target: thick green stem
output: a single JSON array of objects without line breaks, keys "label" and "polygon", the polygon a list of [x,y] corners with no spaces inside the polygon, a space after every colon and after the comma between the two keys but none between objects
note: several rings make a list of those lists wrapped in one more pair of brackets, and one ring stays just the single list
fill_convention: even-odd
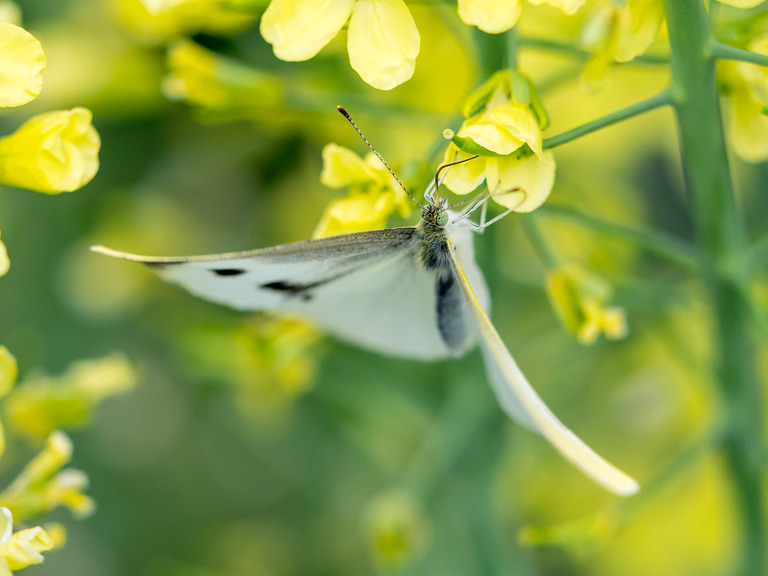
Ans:
[{"label": "thick green stem", "polygon": [[543,142],[543,148],[553,148],[561,145],[608,126],[628,119],[634,116],[645,113],[659,107],[670,104],[672,100],[671,94],[667,92],[663,92],[646,100],[609,114],[565,132],[545,139]]},{"label": "thick green stem", "polygon": [[702,269],[714,310],[715,319],[713,348],[716,352],[716,371],[726,404],[727,427],[724,445],[743,526],[742,573],[746,576],[764,576],[768,571],[768,559],[765,545],[768,534],[762,511],[764,507],[762,487],[763,420],[761,412],[760,386],[755,371],[755,361],[750,335],[748,304],[744,300],[732,264],[744,247],[743,231],[735,203],[722,126],[709,24],[703,0],[664,0],[671,48],[672,88],[679,130],[686,185],[690,196],[702,258]]}]

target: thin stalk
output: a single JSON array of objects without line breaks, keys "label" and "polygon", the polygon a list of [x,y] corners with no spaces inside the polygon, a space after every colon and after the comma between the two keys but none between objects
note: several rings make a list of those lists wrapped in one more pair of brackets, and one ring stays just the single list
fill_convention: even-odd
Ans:
[{"label": "thin stalk", "polygon": [[[583,48],[567,43],[545,38],[536,38],[523,36],[518,40],[521,47],[535,49],[557,53],[566,54],[579,59],[584,60],[591,58],[593,54],[592,52]],[[636,57],[629,63],[655,65],[669,65],[669,57],[645,54]]]},{"label": "thin stalk", "polygon": [[613,222],[602,220],[567,207],[554,205],[544,205],[538,211],[542,216],[564,219],[610,237],[626,241],[636,245],[648,251],[692,270],[698,270],[699,262],[696,252],[691,247],[677,239],[661,233],[627,227]]},{"label": "thin stalk", "polygon": [[742,546],[739,556],[743,576],[764,576],[768,571],[768,558],[765,544],[768,538],[763,510],[762,465],[764,427],[760,384],[756,374],[755,359],[750,334],[750,312],[730,265],[744,249],[744,233],[734,198],[720,111],[711,38],[705,6],[702,0],[664,0],[666,12],[671,52],[672,90],[677,118],[686,186],[690,195],[698,240],[701,250],[701,268],[714,312],[713,348],[715,352],[715,371],[726,404],[726,435],[723,443],[743,531]]},{"label": "thin stalk", "polygon": [[665,91],[650,98],[617,111],[557,135],[545,139],[543,142],[543,148],[553,148],[561,145],[611,125],[650,111],[659,107],[667,105],[672,103],[672,97],[670,93]]},{"label": "thin stalk", "polygon": [[548,246],[539,229],[535,220],[536,214],[529,214],[520,220],[522,225],[529,240],[548,271],[554,269],[557,265],[557,261],[554,255]]},{"label": "thin stalk", "polygon": [[716,43],[711,46],[711,53],[714,58],[741,61],[751,63],[762,66],[768,66],[768,55],[762,54],[721,43]]}]

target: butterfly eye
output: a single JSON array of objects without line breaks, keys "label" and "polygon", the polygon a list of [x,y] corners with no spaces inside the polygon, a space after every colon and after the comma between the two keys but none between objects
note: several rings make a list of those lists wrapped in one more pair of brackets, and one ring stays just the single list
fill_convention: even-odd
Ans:
[{"label": "butterfly eye", "polygon": [[442,227],[448,224],[449,216],[447,212],[440,212],[437,216],[436,221],[437,225]]}]

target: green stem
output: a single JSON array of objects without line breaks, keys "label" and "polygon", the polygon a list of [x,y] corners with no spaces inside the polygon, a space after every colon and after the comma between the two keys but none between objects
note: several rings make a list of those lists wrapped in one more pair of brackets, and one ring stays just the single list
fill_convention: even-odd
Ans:
[{"label": "green stem", "polygon": [[742,549],[739,555],[744,576],[763,576],[768,572],[767,539],[762,482],[763,427],[761,389],[757,376],[751,339],[749,306],[741,294],[738,279],[731,269],[731,263],[744,247],[744,235],[734,198],[720,111],[711,38],[703,0],[664,0],[671,48],[672,90],[678,125],[686,186],[690,195],[701,255],[702,271],[714,310],[713,348],[716,354],[716,372],[726,405],[727,430],[724,445],[743,529]]},{"label": "green stem", "polygon": [[721,59],[726,59],[747,62],[763,66],[768,66],[768,55],[766,55],[720,43],[716,43],[711,46],[711,53],[714,58]]},{"label": "green stem", "polygon": [[650,111],[659,107],[667,105],[672,103],[672,97],[670,93],[666,91],[652,97],[577,127],[560,134],[547,138],[543,142],[543,148],[553,148],[561,145],[611,125]]},{"label": "green stem", "polygon": [[[518,41],[521,47],[558,53],[567,54],[579,59],[584,60],[591,58],[594,54],[590,51],[571,44],[544,38],[519,37]],[[670,62],[668,57],[651,55],[641,55],[630,61],[633,63],[656,65],[666,65]]]},{"label": "green stem", "polygon": [[535,220],[537,216],[534,214],[529,214],[521,219],[522,225],[532,245],[547,269],[552,271],[557,265],[557,261],[554,255],[547,245],[539,229]]},{"label": "green stem", "polygon": [[541,207],[538,212],[544,216],[565,219],[610,237],[630,242],[650,252],[682,265],[692,270],[697,270],[699,263],[696,253],[690,246],[676,239],[661,233],[631,228],[612,222],[599,219],[565,206],[547,204]]}]

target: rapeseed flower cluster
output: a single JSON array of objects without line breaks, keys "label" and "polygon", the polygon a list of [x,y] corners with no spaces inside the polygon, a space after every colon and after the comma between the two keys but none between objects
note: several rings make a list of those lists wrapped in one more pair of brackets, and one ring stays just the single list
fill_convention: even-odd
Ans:
[{"label": "rapeseed flower cluster", "polygon": [[[43,561],[43,554],[64,541],[63,528],[55,526],[49,532],[41,526],[14,531],[14,522],[25,522],[43,515],[60,506],[65,506],[78,516],[86,516],[94,510],[94,502],[83,492],[89,480],[82,471],[62,469],[71,459],[72,443],[64,433],[53,428],[83,421],[92,407],[103,398],[132,387],[135,380],[132,368],[122,359],[113,356],[90,366],[76,365],[60,387],[41,381],[14,389],[19,370],[16,360],[6,347],[0,345],[0,395],[3,399],[2,408],[11,427],[27,435],[37,434],[40,439],[47,439],[41,452],[29,462],[10,485],[0,492],[0,574],[6,574]],[[73,191],[88,183],[98,171],[99,137],[91,122],[91,112],[83,107],[40,114],[29,119],[13,134],[0,138],[0,185],[24,188],[48,194]],[[42,73],[46,65],[46,56],[39,41],[22,27],[9,22],[0,22],[0,107],[17,107],[28,103],[39,95],[43,86]],[[5,245],[0,242],[0,277],[8,272],[10,263]],[[0,422],[0,456],[5,450],[5,428]]]},{"label": "rapeseed flower cluster", "polygon": [[[734,151],[742,159],[749,162],[759,162],[768,158],[768,75],[765,68],[746,62],[725,61],[720,64],[719,75],[722,90],[727,97],[725,101],[728,114],[727,134]],[[755,37],[749,42],[747,49],[756,53],[768,55],[768,32]]]},{"label": "rapeseed flower cluster", "polygon": [[505,70],[495,74],[469,97],[462,112],[466,118],[457,133],[447,129],[445,135],[452,142],[447,149],[443,160],[445,164],[466,160],[476,155],[480,157],[449,168],[445,178],[445,186],[456,194],[473,193],[484,181],[493,199],[501,205],[519,212],[529,212],[539,207],[548,197],[554,184],[555,160],[552,152],[543,149],[541,130],[548,125],[548,117],[529,79],[517,71]]},{"label": "rapeseed flower cluster", "polygon": [[387,218],[391,215],[408,216],[415,205],[380,160],[372,152],[363,159],[349,149],[333,144],[329,144],[322,150],[323,168],[320,179],[323,184],[331,188],[349,188],[348,196],[334,201],[327,207],[313,235],[317,238],[382,228],[386,226]]}]

